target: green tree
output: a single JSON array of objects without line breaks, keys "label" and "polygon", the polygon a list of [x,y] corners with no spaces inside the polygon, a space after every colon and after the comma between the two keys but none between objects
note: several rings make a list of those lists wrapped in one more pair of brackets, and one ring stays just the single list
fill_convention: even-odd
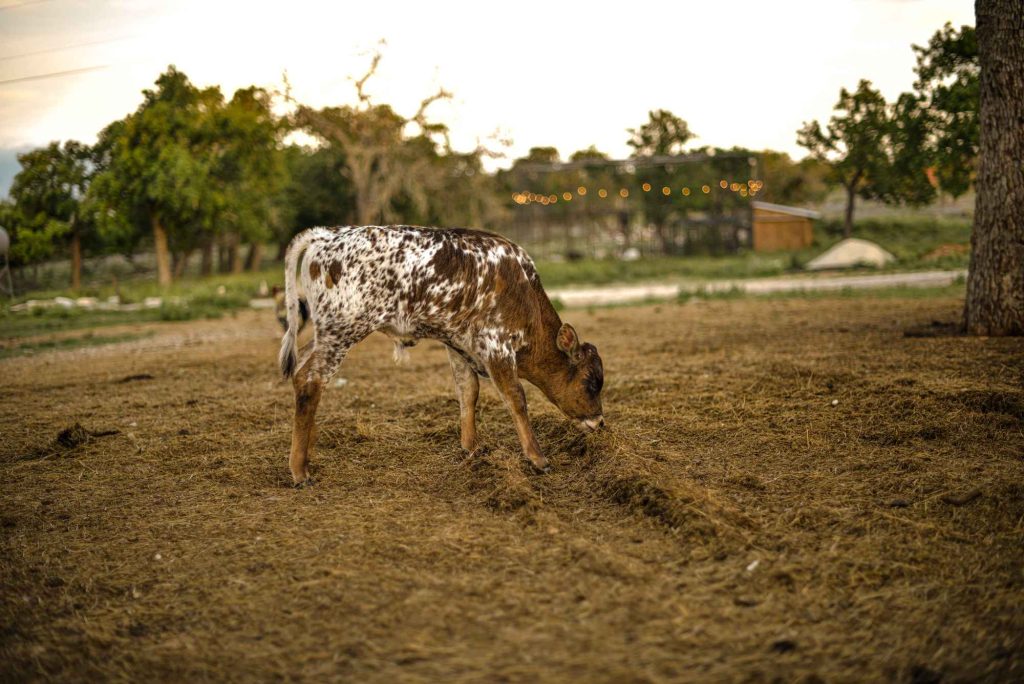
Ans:
[{"label": "green tree", "polygon": [[931,145],[934,126],[932,115],[924,98],[911,93],[902,93],[889,110],[888,123],[880,145],[887,161],[879,164],[871,181],[865,188],[864,194],[891,204],[906,204],[914,206],[921,206],[933,201],[938,193],[928,176],[928,170],[934,163],[935,155]]},{"label": "green tree", "polygon": [[[638,176],[647,185],[641,184],[639,196],[646,218],[654,226],[663,253],[671,253],[677,250],[673,236],[669,230],[671,220],[680,210],[687,211],[680,205],[681,201],[672,194],[665,196],[661,192],[664,187],[672,190],[679,184],[676,172],[677,168],[670,165],[664,166],[646,167]],[[648,121],[637,129],[626,129],[630,136],[626,143],[633,149],[632,157],[676,156],[683,153],[685,145],[696,136],[689,130],[687,122],[668,111],[659,109],[648,112]]]},{"label": "green tree", "polygon": [[849,238],[852,233],[855,197],[874,197],[878,191],[877,183],[888,163],[885,145],[885,137],[889,128],[889,117],[887,105],[880,92],[871,87],[870,81],[861,80],[856,90],[851,92],[843,88],[827,128],[823,129],[817,120],[806,124],[798,131],[798,143],[809,150],[812,157],[829,164],[832,178],[844,187],[847,197],[844,227],[844,236]]},{"label": "green tree", "polygon": [[978,155],[979,137],[978,103],[980,66],[977,36],[972,26],[962,26],[958,31],[948,22],[943,28],[936,32],[925,46],[913,46],[917,61],[915,89],[923,111],[927,112],[932,133],[929,142],[938,181],[942,191],[956,197],[967,191],[971,185]]},{"label": "green tree", "polygon": [[[212,117],[213,130],[208,142],[214,154],[210,179],[217,191],[215,198],[215,218],[216,232],[222,233],[227,239],[230,252],[230,271],[238,273],[244,267],[238,246],[242,240],[251,244],[249,261],[253,268],[259,267],[261,245],[271,237],[282,218],[280,214],[281,201],[287,182],[287,168],[280,145],[284,127],[281,121],[273,115],[271,98],[265,90],[254,87],[237,90],[231,100]],[[207,231],[204,248],[211,249],[214,231]],[[205,270],[210,259],[206,256],[203,261]]]},{"label": "green tree", "polygon": [[284,149],[284,156],[288,170],[288,179],[283,206],[288,215],[282,218],[277,237],[279,247],[285,248],[293,235],[303,229],[315,226],[331,226],[355,223],[355,197],[351,183],[347,180],[344,155],[337,147],[329,146],[310,148],[292,145]]},{"label": "green tree", "polygon": [[71,264],[71,287],[78,290],[81,285],[83,239],[91,234],[93,227],[87,215],[81,211],[82,200],[88,188],[91,174],[89,147],[71,139],[63,144],[54,142],[46,146],[17,156],[22,169],[14,178],[10,193],[15,205],[12,213],[14,238],[12,248],[15,257],[24,262],[36,261],[52,255],[56,246],[65,240],[70,248]]},{"label": "green tree", "polygon": [[766,150],[755,154],[761,164],[758,173],[764,185],[757,198],[765,201],[788,205],[800,205],[822,201],[828,193],[829,185],[828,181],[829,167],[824,163],[810,156],[796,163],[784,152]]},{"label": "green tree", "polygon": [[151,230],[155,248],[159,284],[168,286],[172,280],[171,248],[185,249],[195,245],[198,232],[212,224],[218,201],[216,184],[210,180],[217,160],[211,142],[213,127],[209,118],[221,106],[222,98],[218,88],[200,90],[191,84],[186,75],[172,66],[156,80],[156,89],[143,91],[144,100],[135,113],[109,126],[101,133],[102,167],[92,185],[91,202],[102,231],[113,239],[125,239],[126,235]]}]

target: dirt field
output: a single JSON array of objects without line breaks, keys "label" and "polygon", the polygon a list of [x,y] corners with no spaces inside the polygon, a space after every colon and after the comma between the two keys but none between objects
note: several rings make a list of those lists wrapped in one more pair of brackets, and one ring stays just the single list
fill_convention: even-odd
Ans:
[{"label": "dirt field", "polygon": [[[130,342],[2,360],[0,431],[0,678],[77,680],[628,681],[1021,681],[1024,671],[1024,340],[952,338],[932,323],[957,320],[958,300],[868,299],[725,300],[564,314],[605,357],[607,431],[585,438],[529,389],[533,423],[555,469],[535,475],[521,457],[513,429],[493,388],[483,389],[480,433],[490,452],[468,459],[459,450],[455,399],[444,350],[422,342],[406,366],[393,366],[388,340],[373,337],[353,352],[320,407],[321,433],[312,489],[292,490],[286,466],[292,389],[275,377],[279,332],[270,312],[247,312],[221,321],[151,325],[154,335]],[[58,432],[77,422],[90,433]]]}]

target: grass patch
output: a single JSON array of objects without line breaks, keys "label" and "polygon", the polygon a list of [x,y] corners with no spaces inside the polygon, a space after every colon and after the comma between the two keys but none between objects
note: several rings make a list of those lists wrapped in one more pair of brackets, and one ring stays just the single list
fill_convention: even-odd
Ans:
[{"label": "grass patch", "polygon": [[80,336],[60,338],[29,342],[7,347],[0,347],[0,359],[29,355],[36,353],[103,345],[140,339],[152,336],[153,331],[138,333],[128,333],[116,335],[96,335],[89,333]]},{"label": "grass patch", "polygon": [[180,321],[219,318],[226,313],[230,313],[247,304],[221,304],[199,301],[182,300],[165,302],[160,307],[135,311],[104,311],[57,307],[34,309],[28,312],[13,313],[6,309],[0,310],[0,340],[34,336],[49,333],[119,325],[125,325],[166,321]]}]

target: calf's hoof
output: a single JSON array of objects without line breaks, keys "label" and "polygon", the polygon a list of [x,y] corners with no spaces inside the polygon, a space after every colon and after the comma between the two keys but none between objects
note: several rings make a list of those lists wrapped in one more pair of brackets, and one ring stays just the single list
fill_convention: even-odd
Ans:
[{"label": "calf's hoof", "polygon": [[532,458],[528,459],[535,470],[541,473],[546,474],[551,471],[551,465],[545,457],[539,457],[537,458]]},{"label": "calf's hoof", "polygon": [[295,481],[292,488],[299,489],[304,489],[313,486],[315,482],[312,478],[307,476],[305,479],[299,481]]}]

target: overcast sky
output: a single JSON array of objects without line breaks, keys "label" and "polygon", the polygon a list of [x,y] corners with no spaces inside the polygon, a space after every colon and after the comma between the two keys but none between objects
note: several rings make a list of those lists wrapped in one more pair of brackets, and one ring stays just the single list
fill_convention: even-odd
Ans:
[{"label": "overcast sky", "polygon": [[381,38],[387,42],[379,72],[368,88],[376,99],[412,114],[419,100],[442,85],[456,96],[434,113],[451,126],[455,146],[466,148],[497,130],[514,141],[507,154],[520,157],[532,146],[553,145],[564,155],[592,144],[615,156],[627,154],[625,129],[643,123],[648,110],[664,107],[687,120],[699,144],[777,149],[802,157],[794,131],[807,119],[827,119],[841,89],[870,78],[889,100],[912,86],[914,58],[911,43],[923,44],[944,23],[974,24],[972,0],[778,0],[714,2],[474,2],[239,2],[147,0],[0,0],[0,194],[5,194],[16,167],[14,151],[69,137],[91,143],[102,126],[135,110],[146,87],[173,62],[200,86],[219,84],[226,95],[251,84],[277,88],[286,69],[297,99],[316,106],[349,102],[355,97],[350,77],[365,72],[370,52]]}]

